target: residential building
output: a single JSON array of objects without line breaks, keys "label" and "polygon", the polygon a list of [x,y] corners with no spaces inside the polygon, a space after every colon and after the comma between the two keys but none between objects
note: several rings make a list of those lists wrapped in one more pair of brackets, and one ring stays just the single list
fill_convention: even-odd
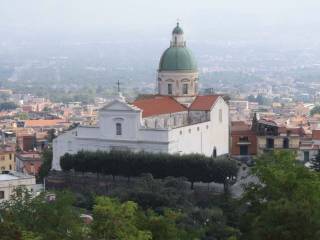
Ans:
[{"label": "residential building", "polygon": [[0,174],[0,203],[6,200],[9,200],[11,195],[13,194],[15,189],[20,186],[22,186],[26,187],[29,191],[35,195],[39,194],[43,189],[43,186],[40,184],[36,184],[36,180],[34,176],[31,176],[26,174],[15,172],[9,172],[11,173]]},{"label": "residential building", "polygon": [[257,120],[255,115],[252,124],[252,130],[256,132],[257,138],[258,154],[261,154],[270,150],[279,149],[289,149],[293,150],[298,151],[300,146],[300,139],[305,135],[304,131],[302,127],[294,128],[290,128],[283,126],[278,126],[276,122],[267,119],[263,119]]},{"label": "residential building", "polygon": [[246,123],[241,121],[236,121],[238,122],[231,122],[231,148],[230,152],[233,157],[252,156],[257,155],[257,137],[256,133],[252,130],[250,125]]},{"label": "residential building", "polygon": [[16,154],[16,170],[30,175],[38,175],[42,162],[41,156],[39,152],[22,152]]},{"label": "residential building", "polygon": [[304,162],[307,162],[316,157],[320,150],[320,130],[318,129],[312,131],[312,135],[311,137],[302,139],[300,144],[300,148],[298,154],[299,161],[300,160]]},{"label": "residential building", "polygon": [[12,147],[4,146],[2,147],[0,147],[0,168],[1,172],[4,171],[15,171],[16,167],[15,155],[15,151]]}]

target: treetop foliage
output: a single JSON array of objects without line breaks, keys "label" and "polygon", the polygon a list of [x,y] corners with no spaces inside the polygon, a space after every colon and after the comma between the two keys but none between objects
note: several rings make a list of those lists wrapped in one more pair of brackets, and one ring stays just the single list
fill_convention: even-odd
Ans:
[{"label": "treetop foliage", "polygon": [[319,114],[320,112],[320,105],[319,105],[315,106],[315,107],[311,109],[310,114],[312,116],[316,114]]},{"label": "treetop foliage", "polygon": [[263,155],[258,161],[253,170],[253,174],[259,178],[259,183],[252,183],[247,186],[245,194],[242,200],[246,207],[242,219],[242,225],[243,239],[253,240],[258,239],[264,240],[275,239],[287,240],[291,239],[304,240],[320,239],[320,180],[319,175],[297,162],[293,153],[288,151],[281,151]]},{"label": "treetop foliage", "polygon": [[17,107],[17,105],[13,102],[3,102],[1,103],[0,101],[0,111],[4,111],[16,109]]}]

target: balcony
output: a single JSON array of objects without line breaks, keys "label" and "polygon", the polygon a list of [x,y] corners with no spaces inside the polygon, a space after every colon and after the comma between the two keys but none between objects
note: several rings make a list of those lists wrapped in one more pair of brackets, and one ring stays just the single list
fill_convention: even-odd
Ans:
[{"label": "balcony", "polygon": [[249,145],[252,143],[249,141],[240,141],[236,144],[239,145]]}]

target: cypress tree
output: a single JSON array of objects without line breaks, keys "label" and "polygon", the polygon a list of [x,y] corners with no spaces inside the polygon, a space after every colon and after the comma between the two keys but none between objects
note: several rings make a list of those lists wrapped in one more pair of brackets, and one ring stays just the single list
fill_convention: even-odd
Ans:
[{"label": "cypress tree", "polygon": [[314,156],[316,157],[310,160],[311,165],[311,169],[313,169],[315,171],[320,172],[320,151],[319,150],[316,156]]}]

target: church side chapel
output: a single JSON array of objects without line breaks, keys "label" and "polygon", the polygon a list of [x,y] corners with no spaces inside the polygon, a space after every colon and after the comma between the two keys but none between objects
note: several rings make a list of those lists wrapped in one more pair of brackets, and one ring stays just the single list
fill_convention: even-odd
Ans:
[{"label": "church side chapel", "polygon": [[133,103],[128,103],[121,93],[111,102],[99,110],[99,117],[97,126],[79,126],[58,136],[53,142],[53,169],[60,170],[60,157],[66,153],[76,153],[81,150],[95,151],[126,150],[134,151],[162,152],[176,154],[182,154],[199,153],[208,156],[216,156],[229,153],[229,109],[227,104],[220,95],[198,95],[199,74],[196,61],[192,53],[187,47],[182,28],[178,22],[172,33],[172,37],[169,48],[166,49],[160,59],[157,81],[157,94],[136,99]]}]

